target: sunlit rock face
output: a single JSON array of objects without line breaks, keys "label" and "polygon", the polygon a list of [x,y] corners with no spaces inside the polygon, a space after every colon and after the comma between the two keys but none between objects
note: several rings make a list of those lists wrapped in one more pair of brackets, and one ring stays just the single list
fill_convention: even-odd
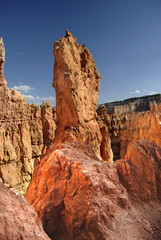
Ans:
[{"label": "sunlit rock face", "polygon": [[101,76],[98,72],[96,68],[94,60],[88,49],[86,49],[84,45],[82,46],[76,43],[76,39],[71,33],[67,31],[65,37],[60,38],[59,42],[54,42],[54,54],[55,58],[54,71],[54,76],[53,85],[56,91],[56,104],[57,124],[57,128],[54,143],[69,141],[80,141],[86,144],[90,144],[97,156],[100,156],[101,133],[100,132],[99,126],[96,120],[97,115],[96,112],[96,107],[100,85]]},{"label": "sunlit rock face", "polygon": [[34,208],[29,204],[27,202],[24,198],[18,196],[8,188],[0,182],[0,239],[3,240],[21,240],[19,239],[29,240],[33,239],[34,240],[49,240],[48,236],[47,236],[42,227],[42,224]]},{"label": "sunlit rock face", "polygon": [[[146,103],[144,98],[144,102],[142,102],[142,106],[149,106],[148,111],[138,112],[133,112],[118,114],[111,113],[107,115],[108,109],[107,110],[104,104],[98,107],[97,111],[99,118],[99,122],[103,123],[104,128],[107,128],[106,133],[107,131],[106,137],[109,136],[112,150],[114,157],[114,161],[125,157],[128,145],[133,142],[140,139],[144,139],[149,141],[154,142],[161,147],[161,104],[159,103],[160,95],[155,95],[148,98],[155,100],[156,97],[158,103],[154,102],[150,102]],[[129,100],[124,100],[127,101]]]},{"label": "sunlit rock face", "polygon": [[27,190],[26,197],[27,201],[34,206],[42,221],[45,230],[51,238],[56,240],[61,239],[65,240],[68,239],[107,239],[109,235],[109,228],[111,220],[115,214],[116,210],[121,208],[125,209],[129,207],[130,203],[126,190],[119,182],[117,171],[113,166],[103,162],[98,159],[89,148],[78,143],[66,143],[64,144],[60,144],[45,155],[38,166],[36,167],[32,181]]},{"label": "sunlit rock face", "polygon": [[143,139],[147,140],[151,142],[154,142],[161,147],[161,114],[160,107],[159,103],[158,105],[153,104],[150,111],[139,113],[128,114],[127,117],[126,121],[124,125],[123,130],[120,135],[120,154],[123,159],[125,155],[127,150],[128,145],[132,142],[134,142],[139,139]]},{"label": "sunlit rock face", "polygon": [[[159,239],[160,232],[158,230],[161,224],[160,218],[161,210],[161,206],[156,202],[160,197],[160,180],[161,174],[160,170],[161,148],[155,144],[141,140],[130,147],[124,160],[117,161],[113,163],[106,163],[98,159],[89,148],[79,143],[71,143],[59,144],[48,152],[36,167],[33,178],[25,196],[28,202],[34,206],[40,217],[43,223],[43,227],[51,239],[56,240],[62,239],[67,240],[91,239],[95,240],[118,239],[132,240],[139,239]],[[148,203],[153,200],[153,204]]]},{"label": "sunlit rock face", "polygon": [[3,39],[4,38],[0,37],[0,87],[2,85],[6,85],[6,81],[4,77],[4,70],[5,56],[5,49],[3,41]]},{"label": "sunlit rock face", "polygon": [[45,150],[53,141],[55,134],[56,125],[54,119],[55,114],[52,108],[49,103],[45,103],[40,106],[36,106],[28,104],[26,104],[26,100],[21,94],[21,93],[15,90],[12,90],[7,87],[7,83],[4,77],[4,73],[3,68],[5,57],[5,51],[3,42],[1,37],[0,39],[0,180],[6,184],[16,192],[20,194],[24,194],[29,183],[32,177],[34,166],[34,160],[40,157],[42,151],[45,152]]}]

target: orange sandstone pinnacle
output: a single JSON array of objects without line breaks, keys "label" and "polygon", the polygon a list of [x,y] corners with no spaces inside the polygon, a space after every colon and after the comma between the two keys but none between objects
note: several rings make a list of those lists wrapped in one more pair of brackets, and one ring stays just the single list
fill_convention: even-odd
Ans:
[{"label": "orange sandstone pinnacle", "polygon": [[90,145],[94,151],[96,155],[100,158],[100,146],[102,137],[100,131],[99,126],[96,120],[97,116],[96,111],[96,106],[99,92],[101,76],[98,72],[96,68],[94,60],[88,49],[85,48],[85,45],[81,46],[76,42],[76,38],[72,36],[71,32],[66,31],[65,37],[60,38],[59,42],[54,42],[54,57],[55,55],[54,74],[53,86],[56,91],[56,104],[57,124],[57,128],[54,143],[56,143],[68,141],[68,142],[77,141]]}]

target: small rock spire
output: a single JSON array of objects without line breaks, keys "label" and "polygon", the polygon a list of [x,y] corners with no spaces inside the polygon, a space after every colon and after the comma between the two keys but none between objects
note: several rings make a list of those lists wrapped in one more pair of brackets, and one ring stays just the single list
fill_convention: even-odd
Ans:
[{"label": "small rock spire", "polygon": [[5,84],[6,86],[6,81],[4,77],[4,70],[5,56],[5,49],[3,41],[3,39],[4,38],[0,37],[0,84],[1,86]]}]

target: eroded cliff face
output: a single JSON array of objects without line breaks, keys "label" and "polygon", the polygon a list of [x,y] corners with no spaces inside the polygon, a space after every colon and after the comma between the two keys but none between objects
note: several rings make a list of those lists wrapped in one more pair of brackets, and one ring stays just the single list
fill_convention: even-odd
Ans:
[{"label": "eroded cliff face", "polygon": [[55,58],[54,71],[54,78],[53,85],[56,91],[56,104],[57,124],[57,128],[54,143],[69,141],[80,141],[91,146],[94,151],[96,155],[100,157],[100,153],[101,135],[100,131],[99,126],[96,120],[97,115],[96,112],[96,107],[98,96],[101,76],[98,72],[96,68],[94,60],[88,49],[86,49],[84,45],[82,46],[76,43],[76,39],[71,33],[67,31],[65,37],[60,38],[59,42],[54,42],[54,54]]},{"label": "eroded cliff face", "polygon": [[134,142],[139,139],[143,139],[147,140],[151,142],[155,142],[157,145],[161,146],[161,116],[160,107],[159,109],[160,104],[159,103],[157,108],[157,104],[151,104],[151,107],[150,105],[151,110],[146,112],[138,113],[134,113],[127,115],[127,119],[124,125],[123,131],[121,132],[120,137],[120,155],[123,159],[125,155],[127,150],[128,145],[132,142]]},{"label": "eroded cliff face", "polygon": [[7,83],[4,77],[3,69],[5,53],[4,46],[3,42],[1,37],[0,44],[0,107],[1,111],[0,112],[0,179],[17,193],[24,194],[32,176],[34,165],[34,160],[40,156],[43,150],[52,143],[55,135],[55,129],[56,127],[54,119],[54,112],[52,108],[49,103],[45,103],[40,106],[36,106],[27,104],[25,98],[18,91],[9,89],[7,86]]},{"label": "eroded cliff face", "polygon": [[[124,158],[129,144],[139,139],[143,139],[147,140],[151,142],[155,142],[157,145],[161,146],[161,104],[154,102],[149,102],[149,111],[137,112],[132,111],[128,113],[117,114],[113,113],[107,114],[108,110],[104,105],[100,106],[97,110],[99,117],[103,122],[108,129],[108,136],[109,136],[114,157],[114,160],[117,160],[121,158]],[[143,106],[143,101],[142,104]],[[122,107],[120,110],[121,111]]]}]

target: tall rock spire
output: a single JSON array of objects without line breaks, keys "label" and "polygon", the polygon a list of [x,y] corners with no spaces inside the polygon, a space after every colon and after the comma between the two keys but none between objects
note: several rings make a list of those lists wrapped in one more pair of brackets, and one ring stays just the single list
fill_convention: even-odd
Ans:
[{"label": "tall rock spire", "polygon": [[3,41],[3,39],[4,38],[0,37],[0,86],[4,85],[5,84],[6,86],[7,83],[4,77],[4,70],[5,56],[5,49]]},{"label": "tall rock spire", "polygon": [[85,144],[91,145],[92,148],[97,156],[100,156],[100,151],[101,135],[100,130],[98,124],[96,120],[97,115],[96,112],[96,106],[99,92],[101,76],[98,72],[93,58],[88,49],[85,48],[85,45],[82,46],[77,43],[75,38],[70,32],[66,31],[66,35],[58,40],[60,41],[54,43],[54,54],[55,58],[54,71],[54,78],[53,85],[56,91],[56,102],[57,124],[57,128],[56,132],[55,143],[63,142],[68,141],[79,141]]}]

